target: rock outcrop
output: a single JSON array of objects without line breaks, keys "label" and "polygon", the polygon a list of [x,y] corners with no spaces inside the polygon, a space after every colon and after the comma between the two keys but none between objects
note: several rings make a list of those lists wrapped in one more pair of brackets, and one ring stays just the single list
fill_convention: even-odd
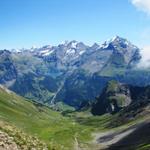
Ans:
[{"label": "rock outcrop", "polygon": [[150,96],[150,88],[149,86],[145,87],[137,87],[125,84],[120,83],[116,81],[112,80],[113,81],[109,81],[107,85],[104,89],[102,93],[97,99],[97,100],[93,105],[92,110],[91,110],[94,115],[101,115],[105,113],[115,113],[119,111],[123,108],[127,108],[124,110],[128,110],[127,109],[131,111],[131,109],[133,110],[140,107],[140,106],[142,107],[144,103],[145,105],[149,102]]}]

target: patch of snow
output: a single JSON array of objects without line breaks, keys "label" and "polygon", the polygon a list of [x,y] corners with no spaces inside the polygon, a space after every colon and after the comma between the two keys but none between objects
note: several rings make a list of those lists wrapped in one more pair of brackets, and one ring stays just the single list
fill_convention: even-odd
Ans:
[{"label": "patch of snow", "polygon": [[36,50],[33,48],[32,48],[28,51],[33,52]]},{"label": "patch of snow", "polygon": [[112,42],[115,41],[118,37],[119,36],[114,36],[113,38],[108,41]]},{"label": "patch of snow", "polygon": [[45,50],[40,51],[40,54],[44,54],[50,51],[49,49],[45,49]]},{"label": "patch of snow", "polygon": [[54,51],[55,50],[50,50],[52,51],[49,51],[43,54],[43,56],[47,56],[53,53]]},{"label": "patch of snow", "polygon": [[42,50],[38,53],[43,56],[47,56],[53,53],[55,51],[50,49],[49,49],[46,49]]},{"label": "patch of snow", "polygon": [[110,43],[111,42],[105,41],[105,43],[104,43],[99,47],[103,49],[108,48],[108,47]]},{"label": "patch of snow", "polygon": [[20,49],[12,49],[11,52],[18,53],[22,52],[21,51]]},{"label": "patch of snow", "polygon": [[61,41],[61,45],[63,45],[67,46],[69,43],[69,41],[67,40],[62,42]]},{"label": "patch of snow", "polygon": [[125,43],[128,47],[129,43],[128,40],[127,42],[126,40]]},{"label": "patch of snow", "polygon": [[74,48],[76,48],[78,43],[79,42],[72,42],[72,43],[71,47]]},{"label": "patch of snow", "polygon": [[50,45],[46,45],[42,47],[45,49],[49,49],[53,47]]},{"label": "patch of snow", "polygon": [[119,36],[114,36],[113,38],[109,39],[108,39],[102,44],[101,44],[100,48],[104,49],[108,48],[109,44],[116,40],[118,37]]},{"label": "patch of snow", "polygon": [[79,55],[83,55],[81,54],[85,53],[85,49],[84,51],[80,51],[79,54]]},{"label": "patch of snow", "polygon": [[124,41],[124,39],[123,39],[118,36],[114,36],[114,37],[105,41],[100,47],[100,48],[104,49],[108,47],[110,43],[113,43],[115,41],[120,42],[125,42],[126,46],[127,45],[131,44],[126,40]]},{"label": "patch of snow", "polygon": [[75,50],[73,49],[69,49],[65,52],[68,54],[74,54],[75,52]]}]

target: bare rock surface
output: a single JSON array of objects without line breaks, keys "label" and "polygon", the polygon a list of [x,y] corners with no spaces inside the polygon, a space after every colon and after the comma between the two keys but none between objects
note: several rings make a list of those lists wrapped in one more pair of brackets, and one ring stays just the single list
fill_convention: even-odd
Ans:
[{"label": "bare rock surface", "polygon": [[7,133],[0,131],[0,150],[19,150],[19,149],[17,145],[14,141],[14,138],[9,136]]}]

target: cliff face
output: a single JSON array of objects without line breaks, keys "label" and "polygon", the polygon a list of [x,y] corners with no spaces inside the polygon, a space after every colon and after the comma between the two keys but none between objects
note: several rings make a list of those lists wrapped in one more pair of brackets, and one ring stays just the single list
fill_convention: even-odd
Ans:
[{"label": "cliff face", "polygon": [[131,106],[133,110],[135,105],[136,106],[137,104],[142,102],[147,103],[150,98],[150,88],[149,86],[145,87],[136,87],[119,83],[116,81],[110,81],[104,89],[101,95],[97,98],[96,97],[97,101],[93,104],[92,110],[91,110],[94,115],[101,115],[105,113],[115,113],[119,111],[123,108],[128,108],[128,110]]}]

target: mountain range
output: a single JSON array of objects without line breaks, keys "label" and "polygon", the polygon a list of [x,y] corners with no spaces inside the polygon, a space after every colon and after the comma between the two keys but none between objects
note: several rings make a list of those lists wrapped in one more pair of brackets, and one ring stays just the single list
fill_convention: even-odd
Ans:
[{"label": "mountain range", "polygon": [[59,102],[78,108],[86,101],[91,101],[95,100],[95,97],[101,93],[107,82],[114,79],[121,82],[137,86],[145,86],[150,84],[150,73],[149,69],[142,69],[137,67],[142,57],[140,53],[140,49],[126,39],[122,38],[116,35],[115,37],[111,39],[106,41],[101,45],[96,43],[91,46],[87,46],[82,42],[72,41],[70,42],[66,41],[65,43],[55,46],[47,45],[39,48],[23,49],[1,50],[0,53],[0,84],[2,84],[6,87],[20,95],[38,102],[43,103],[47,105],[53,105]]}]

